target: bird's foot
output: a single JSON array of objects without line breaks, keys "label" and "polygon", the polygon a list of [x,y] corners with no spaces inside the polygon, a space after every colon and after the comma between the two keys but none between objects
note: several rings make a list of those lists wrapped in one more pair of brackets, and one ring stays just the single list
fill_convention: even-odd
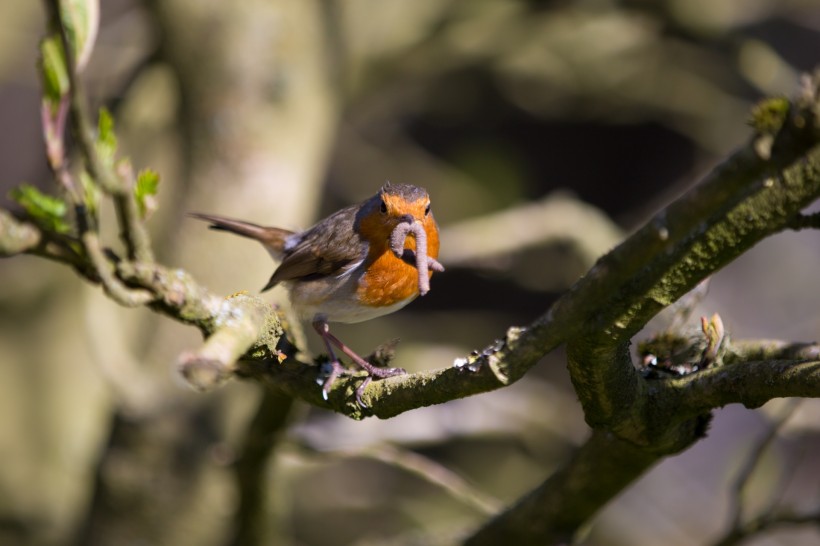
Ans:
[{"label": "bird's foot", "polygon": [[[368,363],[366,367],[362,365],[358,363],[368,374],[357,388],[355,392],[355,397],[357,402],[361,408],[365,408],[369,407],[363,402],[362,396],[365,389],[374,378],[379,379],[407,374],[406,370],[399,368],[380,368]],[[327,401],[332,386],[339,376],[346,375],[351,375],[353,372],[343,367],[341,363],[337,360],[332,360],[322,364],[317,382],[322,385],[322,395],[324,400]]]},{"label": "bird's foot", "polygon": [[369,406],[363,402],[362,397],[365,389],[370,383],[374,377],[380,379],[407,374],[406,370],[402,368],[386,368],[372,367],[368,371],[368,375],[355,391],[356,400],[359,406],[364,409],[368,408]]},{"label": "bird's foot", "polygon": [[316,382],[322,385],[322,395],[324,400],[327,401],[329,392],[333,384],[338,377],[346,373],[345,369],[338,360],[334,359],[326,362],[321,365],[319,375]]}]

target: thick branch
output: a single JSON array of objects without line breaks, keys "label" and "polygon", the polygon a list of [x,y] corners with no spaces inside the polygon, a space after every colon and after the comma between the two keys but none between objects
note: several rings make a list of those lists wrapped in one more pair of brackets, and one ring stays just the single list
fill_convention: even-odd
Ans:
[{"label": "thick branch", "polygon": [[469,546],[492,546],[500,544],[537,545],[570,543],[575,531],[596,512],[601,506],[635,480],[660,459],[656,456],[605,431],[595,431],[592,436],[573,456],[569,464],[554,474],[539,487],[528,494],[509,509],[489,522],[465,543]]},{"label": "thick branch", "polygon": [[179,359],[180,371],[193,387],[203,391],[214,388],[232,376],[237,370],[236,360],[245,358],[264,363],[278,361],[280,354],[276,348],[283,331],[275,310],[262,299],[241,294],[226,298],[221,298],[210,293],[202,287],[188,274],[181,270],[168,270],[155,264],[124,262],[119,269],[119,275],[129,283],[149,289],[155,296],[151,303],[152,308],[178,320],[198,327],[208,339],[198,350],[183,353]]},{"label": "thick branch", "polygon": [[759,360],[815,360],[820,358],[820,346],[816,343],[799,343],[768,339],[756,339],[754,340],[732,340],[723,355],[723,364],[734,364],[740,362]]},{"label": "thick branch", "polygon": [[771,399],[783,397],[798,397],[815,398],[820,397],[820,360],[770,360],[744,362],[711,368],[680,378],[659,381],[653,388],[653,397],[658,400],[661,411],[671,411],[665,415],[692,416],[734,403],[740,403],[749,408],[759,407]]},{"label": "thick branch", "polygon": [[[791,219],[820,195],[820,113],[817,80],[806,86],[791,109],[770,149],[761,155],[753,142],[714,171],[703,184],[683,196],[596,264],[592,270],[518,341],[527,347],[533,338],[552,333],[568,322],[577,327],[566,339],[570,373],[589,423],[629,440],[645,467],[697,440],[703,433],[704,420],[701,413],[734,401],[756,406],[775,396],[820,396],[818,363],[797,361],[775,362],[762,365],[766,381],[754,381],[748,388],[736,390],[740,383],[756,376],[755,363],[717,368],[678,381],[693,381],[688,389],[667,388],[666,395],[639,377],[628,354],[630,339],[651,317],[766,236],[787,228]],[[588,484],[590,491],[563,491],[561,482],[551,478],[517,505],[488,524],[471,539],[474,544],[491,543],[499,536],[517,535],[520,543],[549,544],[573,535],[580,525],[620,490],[601,481],[611,453],[593,449],[594,438],[607,432],[598,432],[559,475],[568,481]],[[579,512],[584,517],[570,522],[542,525],[538,522],[560,522],[561,514]],[[560,505],[538,501],[559,492]],[[586,315],[585,320],[577,321],[578,315]]]},{"label": "thick branch", "polygon": [[[636,405],[646,400],[642,385],[629,359],[625,357],[631,337],[653,316],[697,285],[701,280],[730,262],[762,239],[785,228],[791,218],[820,195],[820,146],[816,146],[804,156],[792,157],[785,170],[773,172],[774,164],[759,165],[749,150],[739,153],[712,174],[706,182],[676,202],[611,254],[601,260],[579,286],[595,282],[588,290],[599,294],[598,306],[603,312],[591,317],[568,345],[572,378],[590,423],[614,426],[641,411]],[[600,283],[595,283],[599,270],[603,277]],[[621,272],[630,273],[628,277],[621,277]]]},{"label": "thick branch", "polygon": [[[492,544],[501,536],[515,535],[519,544],[553,544],[566,542],[580,525],[621,489],[609,481],[610,476],[624,477],[622,488],[665,456],[686,448],[703,434],[703,416],[713,409],[732,403],[742,403],[750,407],[756,407],[773,398],[791,396],[820,397],[820,362],[800,360],[742,362],[711,368],[677,379],[653,381],[646,386],[650,408],[646,413],[663,421],[664,427],[648,418],[644,425],[659,440],[650,445],[641,446],[617,438],[610,432],[599,430],[593,434],[593,438],[578,451],[568,465],[474,535],[469,544]],[[819,345],[790,344],[768,340],[761,342],[749,341],[738,343],[734,354],[765,354],[772,356],[817,354]],[[636,466],[631,466],[617,459],[622,452],[626,460]]]},{"label": "thick branch", "polygon": [[276,320],[269,305],[257,298],[240,295],[222,301],[213,321],[213,332],[201,347],[194,351],[186,351],[179,356],[179,370],[193,388],[204,391],[215,388],[231,377],[236,370],[236,362],[264,335],[278,326],[278,321],[274,324],[269,324],[267,319]]}]

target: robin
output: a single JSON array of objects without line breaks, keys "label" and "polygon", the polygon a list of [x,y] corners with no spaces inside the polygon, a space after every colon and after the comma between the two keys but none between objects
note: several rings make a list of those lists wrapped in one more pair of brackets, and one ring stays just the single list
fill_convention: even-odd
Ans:
[{"label": "robin", "polygon": [[376,367],[350,349],[330,332],[329,322],[356,323],[397,311],[428,290],[431,272],[445,270],[437,260],[439,249],[439,232],[431,211],[429,194],[421,187],[387,182],[372,198],[338,211],[304,231],[298,232],[207,214],[193,213],[194,217],[211,222],[211,229],[227,231],[259,241],[280,264],[262,292],[282,283],[288,290],[293,308],[303,320],[309,320],[324,342],[329,354],[330,369],[321,384],[325,401],[333,382],[344,370],[334,351],[334,345],[369,374],[356,393],[357,400],[362,406],[361,394],[372,378],[383,378],[405,373],[404,369]]}]

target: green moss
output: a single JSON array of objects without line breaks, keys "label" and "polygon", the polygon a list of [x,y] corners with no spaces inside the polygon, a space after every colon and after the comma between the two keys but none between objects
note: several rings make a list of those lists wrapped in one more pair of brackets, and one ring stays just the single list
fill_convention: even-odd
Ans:
[{"label": "green moss", "polygon": [[784,97],[766,98],[761,101],[752,108],[748,122],[751,127],[759,134],[770,135],[775,135],[781,128],[787,119],[790,109],[790,101]]}]

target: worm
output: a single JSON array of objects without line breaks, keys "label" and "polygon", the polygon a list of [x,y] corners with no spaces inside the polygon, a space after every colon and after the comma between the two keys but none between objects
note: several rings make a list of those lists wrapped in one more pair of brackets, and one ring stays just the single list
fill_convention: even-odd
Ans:
[{"label": "worm", "polygon": [[[444,268],[437,260],[427,255],[427,237],[423,226],[417,222],[402,222],[397,225],[391,234],[390,247],[394,254],[401,259],[415,266],[418,271],[418,285],[420,295],[424,295],[430,290],[428,270],[443,272]],[[405,239],[411,234],[415,237],[416,245],[416,252],[404,248]]]}]

